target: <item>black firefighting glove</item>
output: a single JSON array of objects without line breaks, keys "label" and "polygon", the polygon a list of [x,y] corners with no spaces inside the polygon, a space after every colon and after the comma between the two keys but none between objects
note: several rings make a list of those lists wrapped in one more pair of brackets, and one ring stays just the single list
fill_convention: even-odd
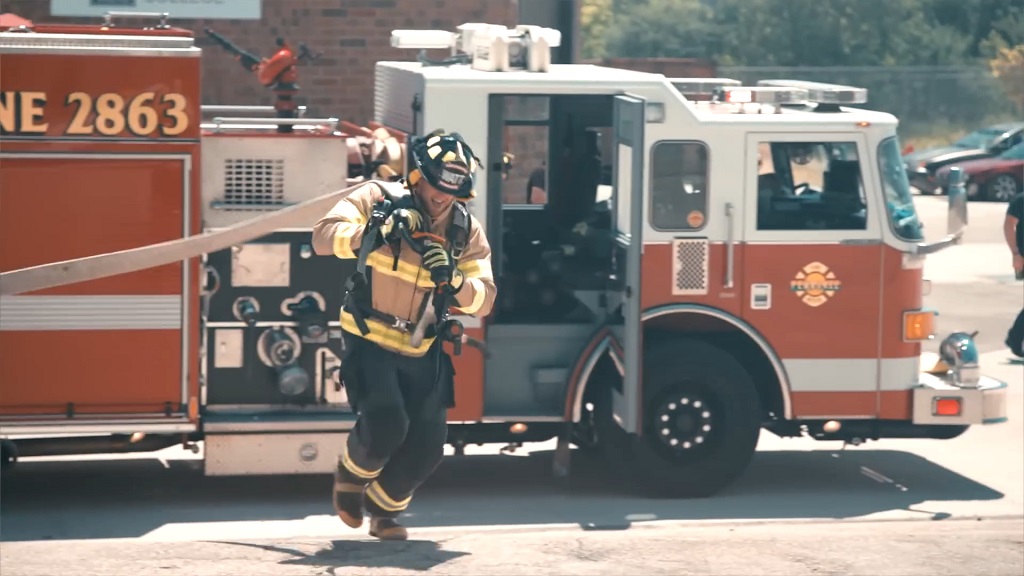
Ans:
[{"label": "black firefighting glove", "polygon": [[384,224],[381,231],[384,239],[386,243],[391,244],[398,240],[398,231],[396,225],[400,222],[404,223],[410,233],[414,233],[418,231],[423,227],[425,219],[422,213],[415,208],[410,207],[406,208],[400,208],[393,211]]},{"label": "black firefighting glove", "polygon": [[425,268],[430,271],[431,279],[439,289],[450,294],[456,293],[461,286],[462,280],[461,273],[455,268],[449,255],[440,243],[433,241],[426,241],[423,257],[423,263]]}]

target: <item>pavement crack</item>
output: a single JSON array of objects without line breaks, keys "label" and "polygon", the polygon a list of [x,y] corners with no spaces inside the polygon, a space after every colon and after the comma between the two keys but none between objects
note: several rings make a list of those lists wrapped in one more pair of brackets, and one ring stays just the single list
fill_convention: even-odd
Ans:
[{"label": "pavement crack", "polygon": [[572,555],[577,559],[588,562],[602,562],[607,558],[607,554],[605,552],[589,549],[583,538],[575,538],[575,549]]}]

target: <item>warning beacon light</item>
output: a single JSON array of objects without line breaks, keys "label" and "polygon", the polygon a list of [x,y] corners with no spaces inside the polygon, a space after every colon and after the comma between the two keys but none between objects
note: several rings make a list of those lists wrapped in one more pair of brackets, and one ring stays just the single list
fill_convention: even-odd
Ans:
[{"label": "warning beacon light", "polygon": [[757,86],[804,89],[807,93],[807,100],[812,103],[834,105],[867,104],[867,89],[863,88],[827,83],[785,79],[768,79],[758,81]]},{"label": "warning beacon light", "polygon": [[735,104],[763,104],[786,105],[798,105],[806,102],[808,98],[808,93],[805,89],[781,87],[757,87],[742,86],[738,87],[723,87],[715,90],[713,101]]}]

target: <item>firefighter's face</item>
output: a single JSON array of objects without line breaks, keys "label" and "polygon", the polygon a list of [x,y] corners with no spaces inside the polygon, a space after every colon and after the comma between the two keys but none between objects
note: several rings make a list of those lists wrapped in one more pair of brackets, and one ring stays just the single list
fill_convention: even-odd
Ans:
[{"label": "firefighter's face", "polygon": [[454,197],[438,190],[432,186],[424,179],[419,182],[417,190],[421,203],[425,206],[428,213],[433,219],[445,213],[455,199]]}]

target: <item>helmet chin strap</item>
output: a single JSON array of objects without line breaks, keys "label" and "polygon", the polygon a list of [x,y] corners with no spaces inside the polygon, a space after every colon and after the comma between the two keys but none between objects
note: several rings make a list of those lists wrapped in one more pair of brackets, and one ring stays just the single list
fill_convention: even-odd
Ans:
[{"label": "helmet chin strap", "polygon": [[422,184],[418,183],[412,188],[412,195],[414,207],[420,211],[424,219],[422,226],[424,230],[428,231],[432,229],[432,217],[428,203],[422,196],[421,188]]}]

